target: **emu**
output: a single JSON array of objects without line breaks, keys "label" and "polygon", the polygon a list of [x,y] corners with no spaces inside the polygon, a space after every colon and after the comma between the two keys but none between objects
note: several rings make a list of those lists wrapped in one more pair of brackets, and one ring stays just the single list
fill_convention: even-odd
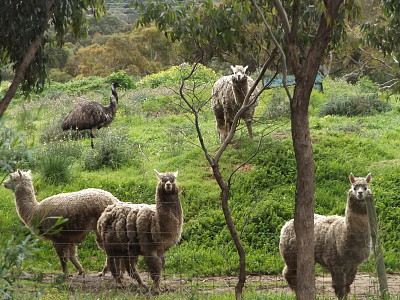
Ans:
[{"label": "emu", "polygon": [[115,117],[118,101],[118,96],[116,88],[121,86],[118,82],[112,82],[111,87],[110,105],[104,106],[99,103],[95,101],[86,101],[76,104],[62,122],[62,130],[75,130],[79,131],[89,129],[90,131],[91,143],[91,147],[94,148],[93,139],[95,137],[93,131],[95,129],[99,129],[103,127],[107,126],[112,122]]}]

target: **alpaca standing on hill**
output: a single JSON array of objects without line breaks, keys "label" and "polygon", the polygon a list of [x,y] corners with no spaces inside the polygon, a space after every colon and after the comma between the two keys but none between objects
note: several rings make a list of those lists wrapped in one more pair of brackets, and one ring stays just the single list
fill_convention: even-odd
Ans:
[{"label": "alpaca standing on hill", "polygon": [[[233,73],[232,75],[222,77],[214,84],[212,92],[212,108],[216,118],[218,134],[221,142],[225,140],[231,129],[234,118],[236,114],[242,106],[245,98],[249,90],[254,84],[254,80],[250,77],[246,75],[247,66],[245,67],[237,65],[236,67],[231,66]],[[245,110],[240,118],[245,120],[249,136],[253,137],[252,125],[252,121],[256,107],[259,101],[255,101],[255,103]],[[253,97],[258,93],[256,89],[249,99],[249,103],[253,101]]]},{"label": "alpaca standing on hill", "polygon": [[[369,189],[369,184],[371,180],[371,175],[369,174],[364,178],[355,178],[351,173],[349,178],[352,186],[348,193],[348,196],[345,216],[330,216],[314,215],[314,224],[315,262],[328,269],[332,276],[332,285],[335,291],[336,296],[340,299],[344,299],[350,291],[350,286],[354,281],[357,271],[357,266],[366,261],[370,255],[371,241],[369,222],[367,213],[366,202],[366,198],[372,195]],[[283,275],[293,290],[296,286],[297,264],[296,237],[294,227],[294,220],[292,219],[282,226],[279,246],[281,255],[286,264],[283,271]]]},{"label": "alpaca standing on hill", "polygon": [[91,138],[91,147],[94,148],[93,139],[95,137],[93,131],[95,129],[99,129],[103,127],[108,126],[113,120],[115,118],[118,101],[118,96],[116,88],[121,86],[118,82],[113,82],[111,85],[111,90],[110,103],[108,106],[104,106],[97,102],[93,101],[86,101],[76,104],[62,122],[62,130],[84,130],[89,129]]},{"label": "alpaca standing on hill", "polygon": [[[19,170],[11,174],[9,179],[4,182],[4,187],[8,189],[13,189],[17,211],[18,215],[25,225],[32,229],[37,229],[42,236],[52,242],[61,263],[63,273],[67,276],[67,261],[70,260],[74,265],[80,274],[85,273],[76,256],[77,252],[77,245],[82,242],[90,231],[94,231],[97,236],[97,221],[101,214],[108,205],[119,202],[119,200],[110,193],[99,189],[87,189],[76,192],[58,194],[45,199],[40,202],[36,201],[33,184],[30,171],[24,172]],[[54,233],[54,224],[58,216],[68,220],[62,224],[62,229],[59,233]]]},{"label": "alpaca standing on hill", "polygon": [[155,170],[157,176],[159,180],[156,190],[156,205],[124,203],[123,202],[108,206],[99,219],[98,224],[98,231],[101,237],[100,242],[100,247],[105,250],[107,257],[107,265],[117,282],[121,283],[122,265],[132,278],[136,279],[140,286],[145,286],[136,269],[139,255],[142,255],[147,266],[154,284],[154,289],[159,292],[159,283],[162,269],[165,263],[165,252],[179,241],[181,236],[183,220],[183,214],[178,192],[178,188],[176,180],[178,173],[159,173]]}]

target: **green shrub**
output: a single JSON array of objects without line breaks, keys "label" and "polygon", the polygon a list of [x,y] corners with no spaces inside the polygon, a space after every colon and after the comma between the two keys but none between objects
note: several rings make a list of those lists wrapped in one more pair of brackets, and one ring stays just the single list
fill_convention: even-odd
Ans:
[{"label": "green shrub", "polygon": [[36,244],[38,240],[30,235],[23,237],[16,237],[15,235],[11,235],[11,238],[4,244],[0,250],[0,299],[13,299],[14,291],[13,284],[21,277],[22,273],[21,268],[23,263],[26,258],[33,257],[33,251],[36,250]]},{"label": "green shrub", "polygon": [[351,116],[369,115],[373,114],[387,111],[391,110],[390,103],[380,100],[378,94],[368,94],[359,96],[353,95],[342,95],[336,96],[332,99],[321,106],[319,113],[320,116],[332,115]]},{"label": "green shrub", "polygon": [[273,89],[272,93],[268,100],[267,105],[266,117],[272,120],[279,120],[285,118],[289,118],[290,116],[290,103],[285,91],[283,88],[277,88]]},{"label": "green shrub", "polygon": [[[144,87],[156,88],[162,86],[176,87],[180,85],[182,77],[189,75],[192,67],[191,65],[186,65],[182,66],[174,66],[167,70],[154,74],[145,77],[139,82],[139,86]],[[189,81],[189,82],[196,82],[197,84],[214,82],[220,77],[213,70],[206,67],[202,65],[198,65],[198,68]]]},{"label": "green shrub", "polygon": [[98,138],[95,142],[95,148],[87,150],[84,154],[83,158],[84,168],[87,170],[95,170],[99,169],[103,167],[111,167],[112,169],[116,169],[122,166],[122,165],[130,163],[135,157],[133,150],[133,145],[129,140],[129,136],[125,134],[108,131],[104,130],[104,131],[100,133]]},{"label": "green shrub", "polygon": [[5,127],[4,120],[0,120],[0,173],[8,173],[14,171],[18,165],[19,165],[30,160],[30,152],[27,146],[24,142],[21,137],[14,129]]},{"label": "green shrub", "polygon": [[106,80],[107,82],[116,81],[120,83],[122,88],[128,89],[132,89],[136,87],[136,85],[137,77],[135,82],[133,76],[127,75],[125,71],[117,71],[119,72],[115,72],[107,76]]},{"label": "green shrub", "polygon": [[34,155],[34,165],[36,169],[40,172],[46,182],[47,181],[53,183],[60,183],[69,181],[70,177],[70,170],[74,162],[77,158],[81,156],[81,148],[74,143],[64,142],[55,142],[44,146],[38,149]]}]

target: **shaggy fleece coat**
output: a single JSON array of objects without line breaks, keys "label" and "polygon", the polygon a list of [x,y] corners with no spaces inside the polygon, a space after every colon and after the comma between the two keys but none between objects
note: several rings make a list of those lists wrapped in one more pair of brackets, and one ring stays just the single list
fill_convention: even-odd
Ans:
[{"label": "shaggy fleece coat", "polygon": [[[14,190],[15,203],[18,215],[25,225],[32,229],[40,235],[51,241],[59,257],[64,275],[67,275],[67,260],[70,259],[81,275],[84,271],[76,256],[77,245],[82,242],[90,231],[94,231],[97,235],[97,221],[101,214],[108,205],[119,202],[119,200],[110,193],[106,191],[98,189],[87,189],[76,192],[58,194],[37,202],[35,195],[30,171],[24,172],[19,170],[11,174],[9,179],[4,182],[5,188]],[[58,217],[69,219],[61,225],[62,229],[58,233],[54,233],[54,225]]]},{"label": "shaggy fleece coat", "polygon": [[[332,276],[332,285],[335,291],[336,296],[340,299],[345,298],[350,291],[350,286],[354,281],[357,271],[358,266],[369,258],[371,249],[371,242],[369,222],[367,213],[366,202],[366,198],[372,195],[369,186],[371,179],[370,173],[366,178],[356,178],[350,173],[350,181],[352,185],[348,193],[347,203],[345,216],[330,216],[314,215],[314,231],[315,261],[328,270]],[[286,264],[282,273],[292,289],[296,288],[296,275],[297,261],[296,238],[293,218],[282,227],[279,246],[281,255]]]},{"label": "shaggy fleece coat", "polygon": [[[231,129],[234,118],[236,114],[242,106],[246,95],[251,87],[255,84],[252,78],[245,74],[247,67],[239,66],[231,67],[234,74],[228,76],[224,76],[215,82],[212,92],[212,107],[216,120],[217,125],[216,125],[218,134],[221,142],[225,140]],[[251,124],[258,101],[256,100],[253,105],[252,105],[244,111],[241,117],[245,122],[248,130],[249,136],[252,137],[253,133]],[[253,101],[253,97],[258,93],[256,89],[248,101]]]},{"label": "shaggy fleece coat", "polygon": [[153,280],[155,289],[159,290],[159,278],[163,267],[165,263],[165,252],[179,241],[181,236],[183,220],[183,214],[178,192],[178,188],[176,180],[177,173],[160,173],[156,172],[159,181],[156,190],[156,204],[151,205],[145,204],[120,203],[108,206],[101,216],[98,222],[98,232],[101,234],[100,247],[104,249],[107,254],[107,264],[117,282],[121,283],[120,276],[123,271],[127,270],[130,276],[138,281],[139,285],[144,286],[144,285],[136,269],[139,255],[142,255]]}]

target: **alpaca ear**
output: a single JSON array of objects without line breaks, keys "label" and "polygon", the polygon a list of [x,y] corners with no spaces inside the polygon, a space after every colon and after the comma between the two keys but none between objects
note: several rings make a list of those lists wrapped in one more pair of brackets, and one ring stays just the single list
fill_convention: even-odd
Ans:
[{"label": "alpaca ear", "polygon": [[178,171],[177,171],[173,173],[174,177],[177,178],[178,176]]},{"label": "alpaca ear", "polygon": [[20,177],[22,177],[22,173],[18,168],[17,171]]},{"label": "alpaca ear", "polygon": [[235,72],[235,68],[232,64],[230,67],[231,67],[232,72]]},{"label": "alpaca ear", "polygon": [[244,74],[247,70],[248,66],[245,66],[244,69]]},{"label": "alpaca ear", "polygon": [[154,168],[155,175],[156,173],[157,178],[161,179],[161,174],[155,169]]},{"label": "alpaca ear", "polygon": [[368,184],[371,182],[372,178],[371,173],[370,173],[366,176],[366,180]]},{"label": "alpaca ear", "polygon": [[353,174],[351,172],[349,178],[349,179],[352,185],[353,183],[354,185],[355,179],[355,178]]}]

